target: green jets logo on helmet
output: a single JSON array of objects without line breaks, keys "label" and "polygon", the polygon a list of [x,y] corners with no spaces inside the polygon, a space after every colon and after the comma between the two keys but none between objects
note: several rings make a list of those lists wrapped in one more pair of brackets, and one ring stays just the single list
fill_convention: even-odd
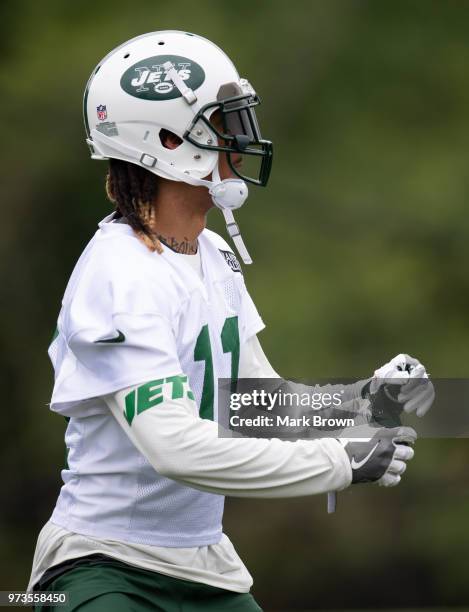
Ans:
[{"label": "green jets logo on helmet", "polygon": [[123,74],[120,81],[120,85],[125,92],[137,98],[154,101],[175,99],[181,96],[180,92],[168,76],[164,66],[165,62],[171,62],[180,77],[190,89],[195,90],[202,85],[205,79],[205,73],[202,67],[192,60],[181,56],[171,55],[159,55],[142,60],[127,69]]}]

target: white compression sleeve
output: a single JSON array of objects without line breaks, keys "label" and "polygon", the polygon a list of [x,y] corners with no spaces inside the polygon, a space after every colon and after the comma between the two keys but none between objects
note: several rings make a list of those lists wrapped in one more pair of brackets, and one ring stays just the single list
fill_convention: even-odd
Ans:
[{"label": "white compression sleeve", "polygon": [[240,353],[239,374],[239,378],[281,378],[275,371],[268,360],[262,348],[257,335],[253,335],[241,346]]},{"label": "white compression sleeve", "polygon": [[135,388],[128,388],[104,398],[112,413],[133,443],[148,460],[158,473],[186,485],[212,493],[242,497],[268,498],[302,496],[343,489],[351,483],[351,470],[348,456],[340,443],[334,439],[286,441],[271,439],[219,437],[219,426],[214,422],[198,417],[196,403],[188,399],[172,399],[165,397],[162,403],[137,415],[129,426],[124,414],[125,396]]}]

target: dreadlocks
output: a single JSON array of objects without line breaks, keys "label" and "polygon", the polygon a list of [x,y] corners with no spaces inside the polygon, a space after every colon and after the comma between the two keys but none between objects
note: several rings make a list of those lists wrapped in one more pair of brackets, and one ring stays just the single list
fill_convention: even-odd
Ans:
[{"label": "dreadlocks", "polygon": [[109,167],[106,179],[106,192],[109,199],[114,205],[119,217],[125,217],[136,234],[151,251],[161,253],[163,249],[159,240],[151,231],[151,223],[154,218],[154,210],[153,205],[158,186],[158,177],[140,166],[124,161],[110,158]]}]

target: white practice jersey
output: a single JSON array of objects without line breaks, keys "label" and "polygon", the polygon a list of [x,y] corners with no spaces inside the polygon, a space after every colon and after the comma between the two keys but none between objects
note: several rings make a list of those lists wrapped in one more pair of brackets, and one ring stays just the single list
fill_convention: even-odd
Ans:
[{"label": "white practice jersey", "polygon": [[[167,547],[189,547],[215,544],[222,537],[223,496],[196,490],[159,475],[131,442],[106,405],[102,397],[125,387],[151,382],[146,407],[158,404],[157,389],[165,384],[195,402],[202,418],[217,419],[217,378],[237,377],[241,345],[265,327],[247,291],[236,259],[227,243],[214,232],[205,229],[198,238],[203,278],[167,246],[162,254],[150,252],[127,224],[114,222],[112,214],[99,224],[99,229],[82,254],[69,281],[58,321],[58,334],[51,345],[49,353],[55,369],[55,382],[50,409],[70,418],[65,439],[68,450],[68,468],[62,471],[63,485],[51,520],[68,530],[96,537]],[[128,403],[126,419],[133,419],[135,406]]]}]

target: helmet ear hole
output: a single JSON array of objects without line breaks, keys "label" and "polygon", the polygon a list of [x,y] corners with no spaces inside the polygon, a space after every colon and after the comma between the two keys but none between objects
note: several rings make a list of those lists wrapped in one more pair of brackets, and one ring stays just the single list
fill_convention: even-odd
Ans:
[{"label": "helmet ear hole", "polygon": [[162,128],[159,133],[160,141],[163,147],[169,149],[173,150],[179,147],[183,142],[181,138],[174,133],[164,128]]}]

